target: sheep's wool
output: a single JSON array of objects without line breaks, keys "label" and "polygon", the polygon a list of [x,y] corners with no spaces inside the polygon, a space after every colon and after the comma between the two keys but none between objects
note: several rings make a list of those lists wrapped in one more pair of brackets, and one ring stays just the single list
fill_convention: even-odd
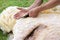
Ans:
[{"label": "sheep's wool", "polygon": [[[39,32],[34,35],[34,37],[31,38],[35,38],[33,40],[60,40],[60,6],[57,6],[57,7],[48,10],[42,11],[36,18],[28,17],[28,18],[22,18],[17,21],[17,20],[16,20],[13,18],[14,14],[15,14],[20,11],[17,9],[17,7],[14,7],[14,6],[6,8],[0,15],[0,26],[3,31],[10,32],[12,30],[13,31],[14,37],[13,40],[24,40],[24,39],[26,36],[29,35],[29,33],[31,33],[33,29],[34,29],[37,27],[41,24],[43,25],[43,24],[47,26],[47,28],[44,28],[44,29],[42,28],[44,30],[36,31],[36,32]],[[40,26],[40,30],[42,26]],[[32,39],[30,38],[30,40],[32,40]],[[16,24],[15,23],[16,23]],[[15,25],[14,24],[15,24]],[[13,29],[13,30],[12,29]]]},{"label": "sheep's wool", "polygon": [[[26,18],[22,18],[18,20],[13,29],[13,32],[14,36],[13,40],[24,40],[27,36],[28,38],[29,33],[30,34],[37,26],[39,30],[35,31],[34,34],[35,35],[29,36],[31,37],[25,40],[60,40],[60,6],[58,6],[54,8],[49,10],[44,11],[37,16],[39,17],[34,18],[30,17]],[[48,12],[47,13],[47,11],[48,11]],[[39,29],[39,27],[40,27],[40,28]]]},{"label": "sheep's wool", "polygon": [[17,6],[11,6],[2,11],[2,13],[0,15],[0,28],[5,32],[10,32],[11,31],[13,27],[16,22],[17,21],[13,18],[14,14],[15,14],[20,11],[17,9]]}]

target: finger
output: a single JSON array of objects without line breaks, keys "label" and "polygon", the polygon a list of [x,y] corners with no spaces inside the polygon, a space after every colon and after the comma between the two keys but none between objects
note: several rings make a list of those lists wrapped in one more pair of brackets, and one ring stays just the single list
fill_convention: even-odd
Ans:
[{"label": "finger", "polygon": [[18,17],[14,16],[14,19],[20,19],[20,17]]},{"label": "finger", "polygon": [[29,15],[29,13],[26,13],[23,15],[24,17]]},{"label": "finger", "polygon": [[20,17],[20,13],[18,13],[14,15],[14,18],[17,19]]},{"label": "finger", "polygon": [[14,16],[15,19],[19,19],[17,18],[18,16],[16,13]]},{"label": "finger", "polygon": [[29,14],[29,17],[33,17],[33,18],[37,17],[37,15],[33,14]]},{"label": "finger", "polygon": [[25,10],[22,8],[17,8],[17,9],[21,10]]},{"label": "finger", "polygon": [[28,14],[24,16],[22,17],[25,18],[29,17],[29,14]]}]

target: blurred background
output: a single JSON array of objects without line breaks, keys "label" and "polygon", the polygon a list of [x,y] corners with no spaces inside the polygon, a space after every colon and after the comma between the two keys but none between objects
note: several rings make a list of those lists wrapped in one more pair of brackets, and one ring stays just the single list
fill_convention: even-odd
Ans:
[{"label": "blurred background", "polygon": [[[35,0],[0,0],[0,13],[6,8],[10,6],[15,6],[26,7],[30,6],[34,1]],[[8,34],[3,34],[3,33],[0,29],[0,40],[7,40]],[[48,1],[49,0],[43,0],[44,2],[44,3]]]}]

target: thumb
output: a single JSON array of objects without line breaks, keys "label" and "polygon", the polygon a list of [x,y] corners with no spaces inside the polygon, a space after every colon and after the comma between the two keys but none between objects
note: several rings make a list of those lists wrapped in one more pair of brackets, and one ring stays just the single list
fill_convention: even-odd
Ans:
[{"label": "thumb", "polygon": [[24,18],[29,17],[29,14],[27,13],[26,12],[23,16]]},{"label": "thumb", "polygon": [[21,10],[25,10],[22,8],[17,8],[17,9]]}]

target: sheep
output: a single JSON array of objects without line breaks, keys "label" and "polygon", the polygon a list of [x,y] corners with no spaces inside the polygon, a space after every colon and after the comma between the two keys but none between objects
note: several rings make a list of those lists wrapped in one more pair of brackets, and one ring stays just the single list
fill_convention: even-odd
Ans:
[{"label": "sheep", "polygon": [[[19,19],[16,23],[13,28],[13,36],[14,36],[12,40],[60,40],[60,11],[59,13],[60,9],[60,6],[58,6],[56,7],[42,12],[35,18],[30,17],[24,18]],[[31,37],[30,33],[34,30],[33,35]],[[55,9],[56,9],[56,10],[55,11]],[[48,12],[47,13],[47,11],[48,11]],[[37,29],[36,30],[36,28],[37,28]],[[28,38],[28,36],[29,36],[29,37]],[[26,37],[27,37],[27,38],[26,39]]]},{"label": "sheep", "polygon": [[[28,17],[27,18],[20,18],[19,20],[17,20],[12,17],[15,15],[17,12],[21,11],[17,9],[18,7],[14,6],[9,7],[2,11],[2,13],[0,14],[0,27],[3,32],[10,32],[10,31],[13,31],[12,37],[13,36],[12,39],[10,39],[10,40],[60,40],[60,12],[59,12],[60,11],[60,6],[57,6],[57,7],[50,9],[41,12],[36,18]],[[26,38],[34,30],[33,36],[30,35],[28,38]],[[36,27],[37,29],[35,29]],[[53,36],[51,36],[52,34]],[[35,30],[34,29],[35,29]],[[54,35],[53,35],[54,34]],[[26,38],[26,39],[25,38]],[[9,39],[8,39],[9,40]]]}]

